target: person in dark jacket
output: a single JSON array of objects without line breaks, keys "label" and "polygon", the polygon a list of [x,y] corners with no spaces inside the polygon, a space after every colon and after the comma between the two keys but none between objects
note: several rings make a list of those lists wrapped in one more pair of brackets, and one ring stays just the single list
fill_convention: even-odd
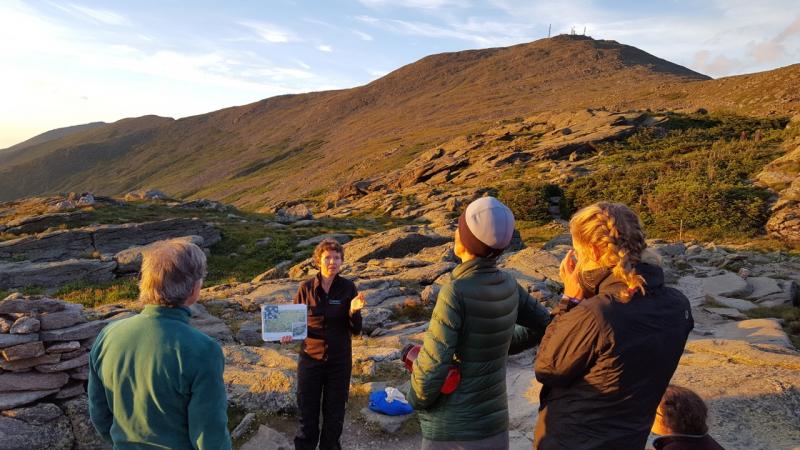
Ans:
[{"label": "person in dark jacket", "polygon": [[706,423],[707,415],[707,407],[698,394],[686,388],[669,384],[658,406],[655,420],[652,427],[652,433],[660,435],[653,443],[655,450],[725,450],[708,433],[708,428]]},{"label": "person in dark jacket", "polygon": [[543,386],[540,395],[540,409],[535,431],[534,448],[539,450],[562,449],[578,450],[585,449],[642,450],[645,446],[658,404],[677,366],[693,323],[689,301],[680,291],[665,286],[663,271],[658,265],[644,262],[646,243],[640,222],[634,212],[623,204],[602,202],[580,209],[569,222],[574,250],[568,253],[560,267],[565,296],[544,336],[535,361],[535,375]]},{"label": "person in dark jacket", "polygon": [[[549,312],[534,299],[508,274],[497,268],[497,258],[510,243],[514,230],[514,218],[510,210],[495,198],[484,197],[471,203],[460,217],[455,237],[454,252],[463,261],[452,272],[452,281],[440,289],[419,356],[414,360],[408,401],[418,412],[423,436],[422,449],[507,449],[509,420],[506,387],[506,362],[510,347],[520,350],[538,343],[549,321]],[[461,378],[457,388],[450,394],[441,394],[449,370],[454,364],[459,366]]]},{"label": "person in dark jacket", "polygon": [[[317,275],[301,284],[294,299],[294,303],[307,305],[308,331],[307,338],[303,341],[298,362],[297,389],[297,402],[300,415],[299,428],[294,440],[295,448],[313,450],[319,445],[320,450],[341,449],[340,438],[344,424],[345,408],[348,397],[352,363],[352,348],[351,337],[361,333],[362,325],[361,309],[364,305],[363,294],[358,293],[353,282],[339,275],[344,256],[344,248],[335,239],[325,239],[318,244],[312,256],[320,270]],[[281,339],[282,343],[292,342],[291,336]],[[319,423],[320,411],[322,412],[322,422],[321,433]]]},{"label": "person in dark jacket", "polygon": [[114,449],[156,448],[182,450],[231,450],[231,441],[228,431],[226,386],[223,380],[224,358],[219,344],[189,324],[190,306],[198,300],[203,279],[206,272],[206,257],[202,250],[194,244],[178,241],[169,241],[154,246],[143,254],[139,300],[146,305],[141,314],[109,324],[99,334],[91,349],[88,386],[89,412],[92,424],[102,437],[113,444]]}]

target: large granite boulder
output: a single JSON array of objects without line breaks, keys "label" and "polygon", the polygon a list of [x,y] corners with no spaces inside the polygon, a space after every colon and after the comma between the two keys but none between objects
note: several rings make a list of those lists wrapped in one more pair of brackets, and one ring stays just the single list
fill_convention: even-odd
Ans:
[{"label": "large granite boulder", "polygon": [[229,403],[249,411],[260,410],[267,410],[273,412],[293,412],[296,407],[296,359],[287,356],[271,348],[260,348],[243,346],[225,345],[223,349],[226,362],[225,371],[223,376],[228,389]]},{"label": "large granite boulder", "polygon": [[61,406],[71,425],[72,430],[75,436],[75,441],[73,450],[111,450],[112,446],[98,435],[91,422],[88,409],[88,399],[86,395],[81,395],[64,402]]},{"label": "large granite boulder", "polygon": [[190,324],[202,332],[211,337],[223,342],[233,342],[233,337],[232,332],[225,322],[219,318],[209,313],[203,305],[196,303],[190,307],[192,314],[190,320]]},{"label": "large granite boulder", "polygon": [[352,241],[345,245],[345,252],[346,260],[350,262],[366,262],[372,259],[393,258],[401,258],[418,252],[425,248],[437,246],[450,242],[451,238],[441,235],[422,227],[414,226],[409,226],[389,230]]},{"label": "large granite boulder", "polygon": [[240,450],[291,450],[295,448],[293,443],[289,440],[285,434],[268,427],[265,425],[260,425],[256,434],[240,447]]},{"label": "large granite boulder", "polygon": [[[143,254],[159,243],[165,241],[157,241],[150,244],[142,246],[135,246],[124,249],[114,255],[114,260],[117,262],[116,273],[135,273],[139,271],[142,263]],[[203,237],[195,235],[167,239],[170,241],[180,241],[194,244],[201,247],[206,247]]]},{"label": "large granite boulder", "polygon": [[531,286],[538,282],[549,280],[560,284],[559,269],[561,261],[566,253],[565,247],[557,247],[550,250],[545,250],[528,247],[508,257],[500,266],[511,274],[525,287]]},{"label": "large granite boulder", "polygon": [[293,223],[302,220],[308,220],[313,219],[313,214],[310,208],[309,208],[304,204],[300,203],[291,206],[280,208],[276,211],[276,220],[280,223]]}]

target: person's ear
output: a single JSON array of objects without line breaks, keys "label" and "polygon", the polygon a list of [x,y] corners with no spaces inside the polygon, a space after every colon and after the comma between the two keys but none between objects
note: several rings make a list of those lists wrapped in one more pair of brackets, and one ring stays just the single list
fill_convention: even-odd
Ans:
[{"label": "person's ear", "polygon": [[192,292],[187,300],[184,304],[184,306],[191,306],[199,300],[200,294],[202,287],[203,279],[197,281]]}]

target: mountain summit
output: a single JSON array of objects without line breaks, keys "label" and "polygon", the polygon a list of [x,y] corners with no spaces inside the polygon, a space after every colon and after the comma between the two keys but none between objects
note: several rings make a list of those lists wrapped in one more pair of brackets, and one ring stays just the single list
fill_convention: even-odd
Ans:
[{"label": "mountain summit", "polygon": [[[100,194],[118,194],[142,187],[157,187],[180,197],[206,197],[254,208],[269,202],[291,198],[400,166],[421,151],[457,135],[479,129],[492,121],[545,111],[572,111],[584,108],[616,110],[634,108],[719,108],[764,114],[797,110],[800,98],[749,101],[763,96],[758,87],[775,82],[775,76],[785,76],[783,92],[800,92],[797,66],[763,74],[715,80],[627,45],[582,36],[564,35],[509,47],[446,53],[425,57],[364,86],[349,89],[272,97],[258,102],[177,120],[152,116],[130,119],[77,132],[16,151],[14,157],[0,158],[0,200],[63,191],[90,191]],[[736,91],[733,101],[723,94]]]}]

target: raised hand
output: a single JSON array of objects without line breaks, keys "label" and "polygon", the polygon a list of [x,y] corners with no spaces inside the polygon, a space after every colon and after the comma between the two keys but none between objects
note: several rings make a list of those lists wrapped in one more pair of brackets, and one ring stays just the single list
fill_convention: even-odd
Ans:
[{"label": "raised hand", "polygon": [[585,297],[578,278],[578,262],[574,250],[569,250],[567,254],[560,264],[559,272],[561,280],[564,285],[564,295],[571,297],[581,299]]},{"label": "raised hand", "polygon": [[351,315],[361,310],[365,305],[364,293],[359,293],[350,301],[350,315]]}]

